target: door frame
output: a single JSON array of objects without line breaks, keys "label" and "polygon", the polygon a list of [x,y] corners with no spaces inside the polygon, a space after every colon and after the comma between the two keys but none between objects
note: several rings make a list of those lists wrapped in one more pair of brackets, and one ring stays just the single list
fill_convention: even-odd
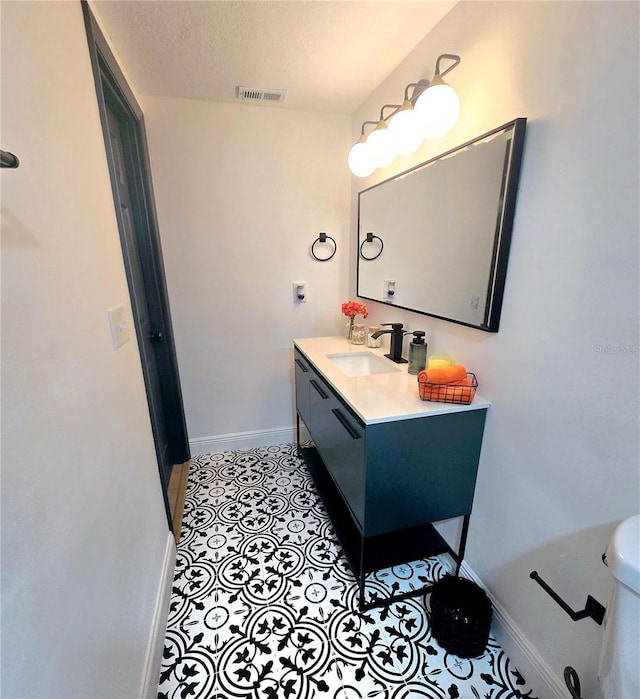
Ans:
[{"label": "door frame", "polygon": [[[190,452],[164,268],[151,175],[150,161],[143,113],[86,1],[81,0],[83,14],[113,194],[115,202],[119,201],[115,171],[110,143],[106,110],[106,92],[111,103],[116,102],[121,113],[126,117],[128,161],[132,194],[131,209],[134,217],[138,252],[144,272],[145,293],[153,327],[162,330],[163,341],[156,346],[156,355],[162,387],[162,401],[171,456],[173,464],[182,464],[190,459]],[[115,206],[131,303],[148,403],[150,385],[144,338],[140,338],[140,326],[135,297],[132,293],[131,267],[120,206]],[[169,527],[173,531],[168,495],[168,481],[165,477],[157,437],[158,427],[149,409],[160,478]]]}]

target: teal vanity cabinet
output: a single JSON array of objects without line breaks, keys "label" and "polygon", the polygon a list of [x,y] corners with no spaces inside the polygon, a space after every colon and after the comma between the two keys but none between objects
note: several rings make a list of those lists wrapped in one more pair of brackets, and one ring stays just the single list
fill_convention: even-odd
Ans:
[{"label": "teal vanity cabinet", "polygon": [[[372,571],[447,552],[455,560],[458,573],[463,557],[476,480],[486,413],[489,404],[479,398],[475,407],[420,402],[415,377],[408,377],[406,369],[381,377],[344,377],[325,360],[330,351],[317,354],[311,349],[335,347],[327,337],[314,341],[295,340],[296,406],[299,450],[306,462],[333,524],[350,566],[360,584],[360,608],[367,609],[408,595],[395,596],[392,600],[365,600],[365,576]],[[433,523],[455,517],[463,517],[458,551],[453,550],[433,527]],[[305,423],[314,445],[300,450],[300,419]],[[387,402],[378,393],[396,391]],[[397,407],[404,400],[408,408]]]}]

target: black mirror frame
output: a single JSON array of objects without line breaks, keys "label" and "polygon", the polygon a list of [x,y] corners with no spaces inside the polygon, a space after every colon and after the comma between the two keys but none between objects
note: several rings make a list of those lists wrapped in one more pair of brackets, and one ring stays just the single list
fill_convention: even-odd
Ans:
[{"label": "black mirror frame", "polygon": [[499,328],[509,255],[524,146],[527,118],[520,117],[467,142],[359,192],[358,203],[357,243],[358,247],[356,282],[356,292],[358,297],[382,303],[383,300],[360,293],[360,268],[361,262],[360,247],[362,235],[360,228],[360,203],[362,194],[393,180],[405,177],[410,173],[453,154],[503,131],[513,130],[505,158],[505,163],[509,162],[508,174],[503,179],[502,209],[499,213],[502,217],[502,224],[497,228],[493,245],[491,271],[488,287],[484,318],[482,324],[478,325],[436,314],[420,309],[393,303],[394,306],[403,309],[492,333],[498,332]]}]

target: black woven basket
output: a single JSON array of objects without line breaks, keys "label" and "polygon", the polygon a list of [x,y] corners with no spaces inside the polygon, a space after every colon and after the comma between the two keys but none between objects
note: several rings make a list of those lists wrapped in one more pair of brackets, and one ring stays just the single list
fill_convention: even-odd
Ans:
[{"label": "black woven basket", "polygon": [[449,575],[445,575],[442,579],[435,583],[432,589],[430,599],[430,619],[432,633],[439,645],[450,653],[463,658],[480,657],[484,652],[488,642],[492,617],[492,605],[484,590],[470,580]]}]

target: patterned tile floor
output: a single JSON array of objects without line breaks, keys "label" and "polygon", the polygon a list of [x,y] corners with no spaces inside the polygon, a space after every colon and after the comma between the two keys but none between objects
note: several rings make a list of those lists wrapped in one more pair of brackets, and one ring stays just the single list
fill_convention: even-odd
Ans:
[{"label": "patterned tile floor", "polygon": [[[462,659],[442,650],[431,635],[424,597],[416,597],[363,613],[356,608],[357,587],[304,463],[296,455],[294,444],[194,457],[191,466],[158,691],[158,699],[290,699],[510,699],[534,697],[522,678],[493,638],[482,658]],[[381,594],[390,587],[410,588],[445,573],[448,567],[445,557],[395,567],[372,576],[366,586]]]}]

